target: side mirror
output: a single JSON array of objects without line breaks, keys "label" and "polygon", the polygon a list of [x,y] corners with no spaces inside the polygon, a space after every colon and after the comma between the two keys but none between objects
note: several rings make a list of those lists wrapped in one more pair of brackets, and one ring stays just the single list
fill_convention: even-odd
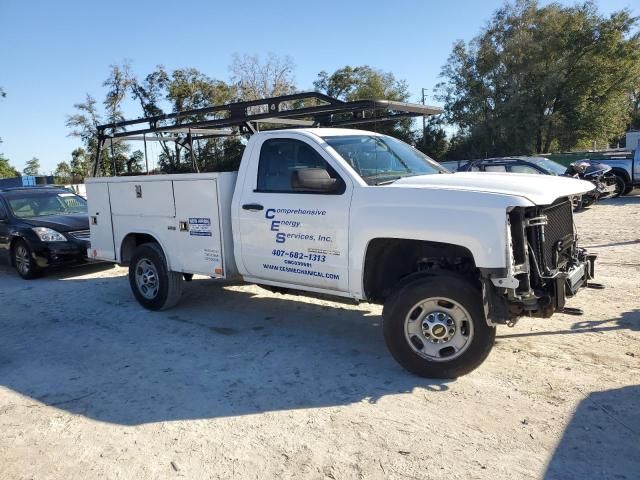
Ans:
[{"label": "side mirror", "polygon": [[322,168],[302,168],[304,169],[295,170],[292,179],[292,187],[296,190],[301,190],[322,193],[328,193],[337,191],[340,185],[339,180],[331,177],[326,169]]}]

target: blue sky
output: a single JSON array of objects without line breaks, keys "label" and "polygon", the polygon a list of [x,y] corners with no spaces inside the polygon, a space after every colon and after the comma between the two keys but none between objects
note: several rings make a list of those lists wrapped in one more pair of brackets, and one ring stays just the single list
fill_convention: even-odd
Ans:
[{"label": "blue sky", "polygon": [[[70,152],[81,143],[68,135],[64,117],[73,112],[73,104],[82,100],[87,92],[102,100],[104,91],[101,85],[108,73],[108,65],[130,59],[137,74],[144,75],[161,63],[168,68],[195,67],[212,77],[228,81],[228,67],[234,53],[290,55],[296,64],[296,80],[299,88],[311,88],[318,71],[325,70],[331,72],[345,65],[369,65],[394,73],[397,78],[407,80],[417,102],[422,87],[433,88],[454,42],[459,39],[468,40],[475,36],[502,2],[497,0],[472,1],[389,0],[261,1],[248,0],[232,2],[198,1],[182,2],[114,0],[108,2],[0,0],[0,84],[8,94],[0,102],[0,149],[20,171],[29,158],[39,157],[44,172],[52,171],[57,163],[70,158]],[[602,0],[598,4],[604,14],[629,6],[635,15],[640,15],[640,2],[636,0]]]}]

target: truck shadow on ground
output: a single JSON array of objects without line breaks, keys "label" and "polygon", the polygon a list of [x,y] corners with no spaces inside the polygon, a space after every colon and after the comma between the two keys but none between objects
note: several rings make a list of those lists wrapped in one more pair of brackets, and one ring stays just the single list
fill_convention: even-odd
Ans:
[{"label": "truck shadow on ground", "polygon": [[582,478],[623,479],[636,479],[640,470],[640,386],[635,385],[617,389],[591,393],[580,402],[559,443],[553,454],[544,478],[550,480]]},{"label": "truck shadow on ground", "polygon": [[211,280],[200,280],[189,283],[181,306],[167,312],[149,312],[141,308],[132,297],[126,277],[56,278],[55,274],[36,282],[14,281],[0,269],[0,304],[11,306],[0,311],[0,384],[45,404],[101,421],[126,425],[163,421],[223,417],[291,409],[336,406],[365,401],[374,403],[383,396],[411,391],[418,386],[427,389],[427,395],[447,390],[447,382],[421,379],[406,373],[388,354],[382,336],[380,316],[374,312],[314,304],[304,297],[264,297],[250,292],[244,287],[222,286]]},{"label": "truck shadow on ground", "polygon": [[636,309],[632,311],[625,312],[619,317],[610,319],[586,321],[574,322],[569,329],[508,334],[504,335],[498,334],[498,339],[509,339],[525,337],[550,336],[572,334],[587,333],[604,332],[618,330],[623,330],[640,331],[640,309]]}]

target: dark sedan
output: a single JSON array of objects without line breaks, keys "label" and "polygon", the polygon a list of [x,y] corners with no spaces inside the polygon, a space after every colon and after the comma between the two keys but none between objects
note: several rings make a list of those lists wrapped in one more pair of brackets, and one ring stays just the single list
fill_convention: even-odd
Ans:
[{"label": "dark sedan", "polygon": [[566,173],[567,167],[547,158],[541,157],[506,157],[504,158],[493,158],[467,161],[456,170],[459,171],[472,171],[503,172],[553,175],[560,176]]},{"label": "dark sedan", "polygon": [[11,264],[24,279],[32,279],[41,275],[47,268],[80,263],[86,260],[86,253],[89,246],[89,225],[86,200],[63,188],[51,187],[26,187],[16,188],[0,189],[0,260]]}]

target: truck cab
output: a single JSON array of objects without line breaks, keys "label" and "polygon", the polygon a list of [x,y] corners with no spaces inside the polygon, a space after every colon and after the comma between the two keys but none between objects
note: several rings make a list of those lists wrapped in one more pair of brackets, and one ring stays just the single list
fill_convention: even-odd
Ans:
[{"label": "truck cab", "polygon": [[[451,378],[467,373],[482,363],[492,348],[497,324],[514,324],[521,316],[548,317],[556,312],[569,311],[564,302],[594,277],[594,257],[578,246],[573,220],[572,197],[594,188],[590,183],[568,178],[477,172],[452,174],[414,148],[394,138],[366,130],[312,126],[308,128],[290,128],[251,132],[237,173],[180,174],[134,177],[96,177],[87,182],[91,231],[90,257],[129,265],[129,279],[133,293],[144,307],[154,310],[170,308],[178,302],[184,280],[197,273],[217,278],[237,278],[278,291],[300,291],[310,294],[319,293],[383,304],[383,334],[392,355],[405,369],[422,376]],[[416,113],[418,106],[393,105],[393,109]]]}]

